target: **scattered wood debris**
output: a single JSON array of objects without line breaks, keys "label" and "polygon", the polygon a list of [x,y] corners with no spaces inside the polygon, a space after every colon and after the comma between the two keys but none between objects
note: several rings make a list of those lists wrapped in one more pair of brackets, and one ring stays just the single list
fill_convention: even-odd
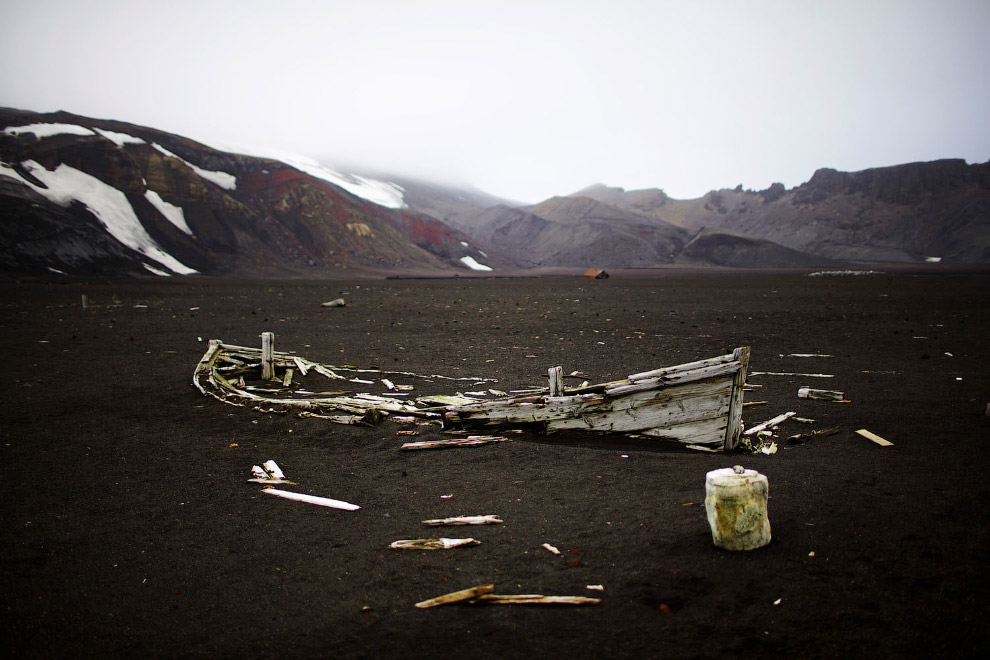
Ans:
[{"label": "scattered wood debris", "polygon": [[435,539],[414,539],[398,540],[391,543],[389,547],[393,549],[418,550],[434,550],[447,549],[480,545],[480,541],[473,538],[439,538]]},{"label": "scattered wood debris", "polygon": [[448,518],[423,520],[422,523],[429,526],[442,526],[479,525],[502,524],[503,520],[496,515],[490,514],[486,515],[468,516],[452,517]]},{"label": "scattered wood debris", "polygon": [[447,440],[424,441],[418,442],[405,443],[399,448],[403,450],[436,449],[478,446],[488,444],[494,442],[511,442],[511,439],[500,436],[469,436],[465,438],[455,438]]},{"label": "scattered wood debris", "polygon": [[346,502],[329,498],[322,497],[298,493],[271,488],[265,488],[260,492],[285,499],[307,503],[325,507],[352,511],[360,509],[359,506]]},{"label": "scattered wood debris", "polygon": [[799,387],[797,394],[798,398],[825,400],[840,402],[845,402],[844,394],[842,391],[832,390],[814,389],[809,387]]},{"label": "scattered wood debris", "polygon": [[865,429],[858,429],[856,433],[872,441],[881,446],[893,446],[893,443]]}]

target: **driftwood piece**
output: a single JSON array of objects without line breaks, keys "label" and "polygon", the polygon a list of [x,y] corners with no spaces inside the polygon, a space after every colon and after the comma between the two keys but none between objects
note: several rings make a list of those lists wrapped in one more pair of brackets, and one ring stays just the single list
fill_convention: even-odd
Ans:
[{"label": "driftwood piece", "polygon": [[561,554],[560,550],[555,546],[548,543],[544,543],[540,546],[545,549],[552,554],[557,555]]},{"label": "driftwood piece", "polygon": [[496,515],[485,515],[452,517],[448,518],[423,520],[422,523],[429,526],[449,526],[502,524],[503,520]]},{"label": "driftwood piece", "polygon": [[833,378],[835,374],[809,373],[783,372],[750,372],[750,375],[756,376],[760,375],[779,376],[801,377],[824,378]]},{"label": "driftwood piece", "polygon": [[493,593],[494,589],[494,584],[488,584],[457,591],[416,603],[415,607],[423,609],[456,602],[460,602],[483,595]]},{"label": "driftwood piece", "polygon": [[872,441],[881,446],[893,446],[893,443],[865,429],[858,429],[856,433]]},{"label": "driftwood piece", "polygon": [[437,550],[480,545],[480,541],[473,538],[438,538],[434,539],[407,539],[395,541],[388,546],[393,549],[418,550]]},{"label": "driftwood piece", "polygon": [[342,298],[338,298],[333,300],[321,303],[321,307],[333,308],[334,307],[342,307],[346,305],[346,301]]},{"label": "driftwood piece", "polygon": [[793,411],[784,413],[762,423],[752,427],[744,431],[742,435],[750,436],[758,433],[768,428],[771,428],[797,414]]},{"label": "driftwood piece", "polygon": [[798,398],[837,401],[844,401],[844,394],[842,391],[832,390],[814,389],[809,387],[799,387],[797,394]]},{"label": "driftwood piece", "polygon": [[446,440],[426,441],[405,443],[399,448],[403,450],[436,449],[477,446],[488,444],[494,442],[510,442],[510,439],[500,436],[469,436],[466,438],[457,438]]},{"label": "driftwood piece", "polygon": [[307,503],[325,507],[352,511],[360,509],[359,506],[346,502],[334,499],[280,490],[272,488],[266,488],[260,492],[285,499]]}]

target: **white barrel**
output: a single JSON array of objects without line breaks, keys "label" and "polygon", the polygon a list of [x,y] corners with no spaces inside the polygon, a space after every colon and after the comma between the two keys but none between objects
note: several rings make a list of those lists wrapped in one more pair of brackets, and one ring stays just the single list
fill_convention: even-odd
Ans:
[{"label": "white barrel", "polygon": [[767,511],[768,483],[767,477],[753,470],[737,466],[708,472],[706,476],[706,495],[705,504],[714,544],[728,550],[750,550],[764,546],[770,542],[771,534]]}]

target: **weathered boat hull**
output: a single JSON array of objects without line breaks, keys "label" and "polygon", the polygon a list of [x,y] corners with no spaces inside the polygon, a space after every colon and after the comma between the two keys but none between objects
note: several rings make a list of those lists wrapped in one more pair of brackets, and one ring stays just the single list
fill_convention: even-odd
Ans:
[{"label": "weathered boat hull", "polygon": [[[473,396],[426,396],[400,401],[382,396],[344,392],[315,394],[289,388],[293,372],[316,372],[329,379],[369,385],[375,383],[356,376],[373,374],[391,388],[396,386],[383,376],[470,381],[476,384],[492,379],[425,376],[404,372],[388,372],[320,364],[286,353],[275,353],[270,344],[263,350],[228,345],[213,339],[194,372],[193,384],[203,393],[233,405],[274,406],[280,410],[301,409],[303,414],[348,424],[377,422],[382,412],[442,418],[445,427],[484,428],[534,425],[549,433],[568,430],[601,433],[636,434],[679,442],[731,449],[739,444],[742,427],[743,390],[748,368],[750,347],[739,347],[731,353],[704,360],[634,374],[622,380],[570,389],[563,388],[559,366],[549,370],[550,387],[520,395],[487,400]],[[276,390],[238,385],[246,373],[264,374],[267,364],[268,374],[262,381],[281,380],[283,385]]]},{"label": "weathered boat hull", "polygon": [[584,388],[578,393],[564,396],[532,395],[448,406],[445,412],[446,423],[471,428],[542,424],[548,433],[565,430],[576,430],[605,433],[635,433],[690,444],[716,445],[730,450],[738,445],[742,428],[743,391],[749,360],[749,347],[741,347],[729,354],[692,363],[632,375],[624,380]]}]

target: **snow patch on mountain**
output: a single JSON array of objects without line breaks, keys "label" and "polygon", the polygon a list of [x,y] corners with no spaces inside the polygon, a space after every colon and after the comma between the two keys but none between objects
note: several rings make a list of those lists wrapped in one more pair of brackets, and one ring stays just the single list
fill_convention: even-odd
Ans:
[{"label": "snow patch on mountain", "polygon": [[480,263],[470,256],[465,256],[459,260],[466,265],[470,269],[478,271],[492,271],[493,269],[486,265]]},{"label": "snow patch on mountain", "polygon": [[4,130],[4,134],[14,136],[25,134],[33,134],[39,139],[61,134],[67,134],[83,136],[91,136],[96,135],[91,129],[74,124],[56,123],[36,123],[28,125],[12,127],[8,127]]},{"label": "snow patch on mountain", "polygon": [[145,193],[145,198],[167,219],[174,225],[188,235],[192,236],[193,233],[186,222],[183,209],[166,201],[156,192],[149,189]]},{"label": "snow patch on mountain", "polygon": [[396,184],[363,176],[347,174],[334,170],[309,157],[267,147],[247,146],[230,147],[215,145],[213,147],[232,153],[280,161],[300,171],[344,189],[356,196],[384,207],[396,209],[407,208],[404,198],[404,189]]},{"label": "snow patch on mountain", "polygon": [[179,160],[195,171],[201,177],[225,189],[230,190],[236,189],[236,176],[222,171],[211,171],[205,170],[189,162],[173,153],[156,143],[152,143],[152,147],[164,155]]},{"label": "snow patch on mountain", "polygon": [[145,140],[141,138],[132,136],[124,133],[106,130],[98,128],[92,129],[107,139],[122,147],[128,144],[146,144]]},{"label": "snow patch on mountain", "polygon": [[145,230],[123,192],[84,172],[63,164],[51,171],[33,160],[22,162],[22,167],[47,187],[36,185],[5,164],[0,163],[0,174],[19,180],[50,200],[62,206],[69,206],[74,200],[82,203],[92,212],[111,235],[125,246],[149,258],[175,273],[190,274],[199,272],[186,266],[163,250]]}]

